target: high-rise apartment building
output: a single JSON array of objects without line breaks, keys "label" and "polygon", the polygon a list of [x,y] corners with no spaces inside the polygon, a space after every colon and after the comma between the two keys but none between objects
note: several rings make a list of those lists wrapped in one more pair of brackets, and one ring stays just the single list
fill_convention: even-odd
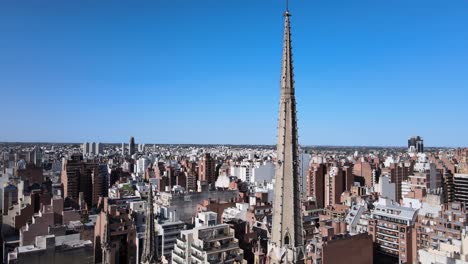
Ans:
[{"label": "high-rise apartment building", "polygon": [[458,202],[463,202],[468,203],[468,174],[460,174],[458,173],[453,176],[454,200]]},{"label": "high-rise apartment building", "polygon": [[85,154],[89,153],[90,149],[89,151],[89,144],[88,142],[84,142],[82,145],[82,146],[83,155],[87,155]]},{"label": "high-rise apartment building", "polygon": [[357,181],[359,181],[360,182],[362,186],[372,186],[374,183],[372,179],[373,178],[373,174],[375,167],[376,166],[366,161],[361,161],[354,164],[353,169],[353,174],[357,176]]},{"label": "high-rise apartment building", "polygon": [[[172,252],[172,262],[178,264],[183,264],[200,263],[204,264],[217,263],[242,263],[243,255],[243,250],[239,248],[239,241],[235,238],[233,229],[227,224],[217,224],[215,216],[214,221],[205,223],[201,226],[195,228],[191,230],[182,231],[181,236],[177,239]],[[203,215],[210,212],[204,212]]]},{"label": "high-rise apartment building", "polygon": [[135,141],[134,137],[132,137],[130,138],[129,147],[129,154],[131,157],[134,153],[135,155]]},{"label": "high-rise apartment building", "polygon": [[393,201],[389,199],[380,198],[371,214],[371,219],[369,219],[368,232],[373,238],[374,243],[378,252],[398,258],[398,263],[412,263],[413,259],[413,251],[412,230],[413,230],[417,215],[417,210],[412,208],[400,206]]},{"label": "high-rise apartment building", "polygon": [[112,201],[112,199],[104,198],[103,202],[104,206],[103,210],[97,215],[94,231],[94,245],[95,249],[94,253],[95,263],[103,263],[107,264],[116,263],[136,263],[137,256],[136,243],[136,229],[133,217],[129,212],[129,208],[121,204],[114,204],[119,202],[117,201]]},{"label": "high-rise apartment building", "polygon": [[402,182],[407,180],[409,176],[413,171],[413,165],[409,162],[401,162],[399,163],[395,163],[391,164],[390,169],[391,182],[396,184],[396,187],[395,192],[396,202],[399,202],[402,198]]},{"label": "high-rise apartment building", "polygon": [[33,150],[32,150],[30,154],[31,154],[31,162],[35,164],[36,166],[40,167],[42,164],[42,160],[43,152],[41,148],[37,146],[35,146]]},{"label": "high-rise apartment building", "polygon": [[344,178],[342,172],[339,167],[334,165],[330,165],[326,175],[325,176],[325,207],[336,204],[336,203],[340,203],[341,194],[345,191],[345,185]]},{"label": "high-rise apartment building", "polygon": [[413,153],[423,153],[424,151],[424,142],[422,137],[418,136],[414,136],[408,139],[408,152]]},{"label": "high-rise apartment building", "polygon": [[89,145],[90,153],[88,154],[95,155],[96,153],[96,142],[93,142],[89,143]]},{"label": "high-rise apartment building", "polygon": [[[80,188],[80,184],[81,164],[83,160],[82,155],[75,154],[70,157],[72,158],[68,160],[64,159],[62,163],[61,182],[63,186],[64,198],[68,197],[73,200],[77,201],[79,197]],[[87,191],[89,192],[89,188]]]},{"label": "high-rise apartment building", "polygon": [[311,163],[309,167],[307,179],[307,196],[315,199],[317,208],[325,208],[325,183],[326,165],[322,163]]},{"label": "high-rise apartment building", "polygon": [[92,206],[95,207],[97,206],[99,201],[99,197],[108,197],[109,181],[109,173],[107,165],[103,164],[99,165],[93,169],[92,174]]},{"label": "high-rise apartment building", "polygon": [[216,167],[216,163],[215,161],[209,153],[205,153],[201,160],[199,161],[198,166],[198,177],[200,181],[204,181],[208,184],[214,184],[216,180],[216,173],[215,169]]},{"label": "high-rise apartment building", "polygon": [[454,176],[449,170],[445,169],[444,168],[442,179],[443,194],[444,202],[451,202],[455,201],[454,198]]},{"label": "high-rise apartment building", "polygon": [[103,150],[103,146],[101,143],[97,142],[85,142],[82,145],[83,156],[92,155],[97,155],[102,154]]},{"label": "high-rise apartment building", "polygon": [[[64,198],[69,198],[76,202],[79,202],[79,194],[81,191],[88,208],[92,208],[92,206],[97,204],[96,197],[105,193],[104,189],[108,177],[104,175],[105,170],[99,171],[98,164],[92,161],[84,161],[82,154],[73,154],[69,160],[64,160],[63,163],[61,177],[61,182],[63,186],[64,194]],[[96,184],[96,186],[92,185]]]}]

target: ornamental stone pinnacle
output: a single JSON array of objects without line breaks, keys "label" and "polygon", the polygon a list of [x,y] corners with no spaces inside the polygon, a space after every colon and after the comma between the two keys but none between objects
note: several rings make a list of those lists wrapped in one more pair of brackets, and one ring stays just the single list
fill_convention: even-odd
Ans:
[{"label": "ornamental stone pinnacle", "polygon": [[143,250],[141,258],[141,264],[151,264],[160,263],[158,256],[157,234],[155,229],[155,225],[154,220],[155,222],[154,206],[153,195],[152,184],[150,184],[148,196],[146,218],[146,225],[144,241]]},{"label": "ornamental stone pinnacle", "polygon": [[111,264],[111,253],[112,255],[111,246],[111,239],[110,220],[109,215],[106,211],[106,223],[104,227],[103,237],[102,240],[101,244],[102,250],[102,264]]},{"label": "ornamental stone pinnacle", "polygon": [[271,236],[268,247],[268,255],[269,263],[304,263],[304,240],[300,193],[299,168],[299,157],[297,127],[296,106],[293,70],[290,25],[290,14],[287,7],[284,16],[284,39],[282,60],[281,81],[280,79],[281,92],[279,114],[277,152],[277,159],[275,177],[275,192],[273,208],[273,220]]}]

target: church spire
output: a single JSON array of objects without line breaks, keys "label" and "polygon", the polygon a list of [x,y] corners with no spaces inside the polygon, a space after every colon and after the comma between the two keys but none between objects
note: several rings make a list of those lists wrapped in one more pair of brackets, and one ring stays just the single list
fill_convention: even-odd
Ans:
[{"label": "church spire", "polygon": [[279,113],[277,150],[277,159],[275,177],[275,193],[274,200],[272,233],[269,245],[269,253],[270,263],[303,263],[303,249],[304,241],[303,237],[302,216],[300,196],[299,165],[299,157],[297,129],[296,106],[292,54],[290,24],[290,15],[287,4],[284,14],[284,37],[281,76],[280,84],[281,90]]},{"label": "church spire", "polygon": [[144,241],[143,250],[141,258],[141,263],[148,264],[159,263],[158,255],[157,240],[157,236],[154,223],[155,219],[153,195],[152,184],[150,184],[148,196],[146,218],[146,225]]},{"label": "church spire", "polygon": [[109,215],[106,211],[106,222],[104,226],[104,229],[102,241],[101,245],[102,249],[102,264],[110,264],[111,262],[111,233],[109,225],[110,225],[110,220]]}]

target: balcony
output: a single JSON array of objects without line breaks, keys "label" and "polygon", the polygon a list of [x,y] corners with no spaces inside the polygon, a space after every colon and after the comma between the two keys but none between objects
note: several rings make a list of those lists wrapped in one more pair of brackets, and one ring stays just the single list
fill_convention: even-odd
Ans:
[{"label": "balcony", "polygon": [[192,259],[194,259],[198,261],[200,261],[200,263],[203,263],[204,261],[204,256],[201,254],[193,254],[191,255]]},{"label": "balcony", "polygon": [[395,244],[398,245],[398,239],[394,238],[392,238],[385,236],[380,236],[378,234],[376,238],[382,241]]},{"label": "balcony", "polygon": [[184,252],[178,252],[175,250],[171,253],[173,253],[172,260],[176,262],[177,263],[185,263],[185,258],[186,256]]},{"label": "balcony", "polygon": [[175,246],[183,251],[185,251],[186,247],[186,244],[181,242],[178,240],[176,244],[175,245]]},{"label": "balcony", "polygon": [[379,228],[390,231],[394,231],[398,232],[398,226],[396,225],[394,225],[391,227],[388,225],[385,226],[381,224],[377,224],[377,228]]},{"label": "balcony", "polygon": [[214,237],[212,237],[208,239],[204,240],[207,242],[219,241],[220,240],[229,239],[234,237],[234,232],[228,232],[226,233],[218,234]]},{"label": "balcony", "polygon": [[192,243],[191,248],[196,250],[196,251],[201,253],[202,252],[204,251],[202,247],[195,244],[193,244]]},{"label": "balcony", "polygon": [[222,252],[230,251],[231,250],[238,249],[239,247],[237,242],[232,242],[225,245],[221,245],[220,247],[213,248],[207,251],[208,254],[214,254]]},{"label": "balcony", "polygon": [[394,254],[398,254],[399,251],[398,248],[397,246],[396,248],[391,246],[379,244],[381,248],[394,252],[396,253]]},{"label": "balcony", "polygon": [[386,236],[398,239],[398,234],[393,233],[379,230],[378,229],[376,233],[382,235],[382,236]]}]

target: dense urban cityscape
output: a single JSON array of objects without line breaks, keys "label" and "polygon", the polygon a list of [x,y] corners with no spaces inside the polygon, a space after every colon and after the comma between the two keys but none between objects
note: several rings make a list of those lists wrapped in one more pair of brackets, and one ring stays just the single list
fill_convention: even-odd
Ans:
[{"label": "dense urban cityscape", "polygon": [[444,147],[425,147],[423,135],[401,138],[401,147],[300,146],[296,112],[296,98],[293,66],[290,12],[287,6],[284,12],[284,29],[276,145],[240,145],[164,144],[140,143],[137,134],[126,142],[35,143],[13,142],[0,143],[1,256],[4,264],[28,263],[129,263],[246,263],[265,264],[294,263],[320,264],[339,263],[458,263],[468,263],[468,165],[468,148]]}]

